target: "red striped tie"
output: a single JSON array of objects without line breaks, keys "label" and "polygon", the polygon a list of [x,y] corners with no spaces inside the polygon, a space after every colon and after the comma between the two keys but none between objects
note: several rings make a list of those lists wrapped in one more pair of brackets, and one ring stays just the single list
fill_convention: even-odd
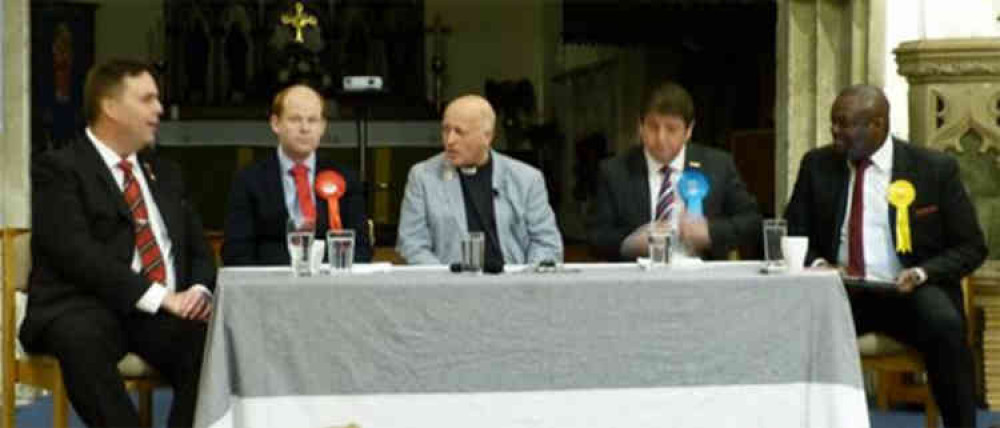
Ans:
[{"label": "red striped tie", "polygon": [[126,203],[132,215],[135,227],[135,236],[136,248],[141,259],[142,275],[151,281],[163,284],[166,278],[166,272],[161,252],[152,230],[147,210],[140,187],[133,174],[131,161],[123,160],[117,165],[124,172],[124,195]]}]

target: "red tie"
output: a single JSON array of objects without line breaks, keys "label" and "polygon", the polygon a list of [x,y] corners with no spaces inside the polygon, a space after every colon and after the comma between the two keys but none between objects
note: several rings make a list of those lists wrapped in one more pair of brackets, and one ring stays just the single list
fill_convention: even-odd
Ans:
[{"label": "red tie", "polygon": [[849,221],[849,245],[848,268],[848,275],[859,277],[864,277],[866,273],[866,265],[864,255],[864,227],[863,223],[864,203],[864,172],[871,163],[869,159],[865,158],[858,161],[855,165],[855,173]]},{"label": "red tie", "polygon": [[660,221],[670,221],[673,209],[673,202],[675,198],[673,187],[671,183],[672,169],[668,166],[663,166],[660,171],[664,177],[658,195],[655,214],[655,220]]},{"label": "red tie", "polygon": [[123,160],[118,163],[118,167],[124,172],[124,198],[133,218],[135,229],[135,244],[141,260],[142,275],[151,281],[163,284],[166,278],[166,272],[161,252],[158,246],[150,224],[148,213],[141,190],[133,174],[131,161]]},{"label": "red tie", "polygon": [[290,173],[293,175],[296,187],[297,196],[299,207],[304,219],[308,223],[314,223],[316,218],[315,207],[310,188],[308,177],[308,168],[300,163],[296,163],[291,169]]}]

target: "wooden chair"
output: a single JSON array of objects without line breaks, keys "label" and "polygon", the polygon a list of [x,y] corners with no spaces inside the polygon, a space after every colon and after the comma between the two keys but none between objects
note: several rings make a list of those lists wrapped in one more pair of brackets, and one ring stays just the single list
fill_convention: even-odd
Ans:
[{"label": "wooden chair", "polygon": [[[886,410],[895,402],[904,402],[923,403],[925,411],[925,427],[930,428],[938,428],[940,411],[932,396],[927,382],[918,383],[906,382],[907,376],[922,375],[926,372],[922,356],[915,350],[887,336],[876,333],[868,333],[858,338],[858,343],[863,370],[872,373],[875,387],[876,403],[879,409]],[[963,279],[962,286],[964,314],[966,325],[966,339],[970,346],[974,343],[974,292],[967,279]]]},{"label": "wooden chair", "polygon": [[[17,384],[25,384],[49,390],[52,394],[53,410],[53,428],[67,428],[69,411],[68,401],[58,362],[54,357],[46,355],[26,355],[19,358],[15,352],[17,332],[16,313],[16,293],[18,289],[14,258],[16,239],[27,238],[31,231],[24,228],[11,228],[3,227],[2,232],[3,272],[2,281],[2,323],[3,383],[2,387],[3,401],[3,428],[13,428],[15,424],[15,389]],[[135,354],[129,354],[118,364],[127,389],[137,391],[139,395],[139,411],[140,421],[144,427],[152,427],[152,392],[156,387],[163,386],[154,370]]]}]

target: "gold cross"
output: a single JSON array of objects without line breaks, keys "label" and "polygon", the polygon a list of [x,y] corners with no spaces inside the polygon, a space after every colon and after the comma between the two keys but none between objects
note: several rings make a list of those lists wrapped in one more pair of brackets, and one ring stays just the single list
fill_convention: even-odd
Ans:
[{"label": "gold cross", "polygon": [[295,2],[295,15],[283,14],[281,17],[282,24],[289,25],[295,29],[296,33],[295,38],[295,42],[300,43],[304,43],[303,34],[303,29],[308,26],[317,26],[317,19],[315,16],[304,13],[304,7],[301,2]]}]

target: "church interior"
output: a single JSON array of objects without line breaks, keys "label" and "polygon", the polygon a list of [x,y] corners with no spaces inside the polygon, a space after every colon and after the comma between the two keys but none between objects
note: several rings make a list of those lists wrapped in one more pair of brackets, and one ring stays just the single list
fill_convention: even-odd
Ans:
[{"label": "church interior", "polygon": [[[79,139],[85,124],[82,109],[83,79],[89,67],[113,57],[128,57],[153,63],[164,109],[154,150],[180,163],[210,239],[221,240],[230,183],[238,170],[274,152],[277,143],[266,121],[272,94],[291,83],[305,81],[320,90],[332,108],[320,150],[359,173],[373,226],[377,260],[400,261],[393,249],[407,174],[412,165],[441,151],[440,124],[443,104],[469,92],[486,96],[497,111],[498,132],[493,148],[541,169],[566,247],[566,261],[588,261],[585,221],[595,194],[595,172],[599,162],[638,143],[639,94],[647,85],[669,78],[689,89],[697,105],[693,141],[729,152],[765,218],[781,217],[804,153],[831,142],[829,108],[839,89],[862,82],[885,87],[893,106],[893,134],[956,156],[990,248],[990,260],[976,273],[976,353],[982,409],[1000,410],[1000,350],[1000,178],[1000,0],[970,0],[970,7],[948,6],[948,0],[282,0],[5,0],[0,8],[0,31],[4,36],[0,59],[0,218],[3,226],[30,226],[29,166],[32,157]],[[894,427],[923,422],[921,400],[905,395],[881,408],[920,414],[906,419],[887,413],[873,419],[872,426]],[[348,76],[378,76],[384,84],[378,90],[358,91],[343,88]],[[983,427],[1000,418],[987,411]],[[12,263],[28,266],[23,251]],[[902,382],[925,383],[918,373]]]},{"label": "church interior", "polygon": [[[77,3],[32,1],[32,45],[58,47],[58,57],[47,49],[32,52],[32,153],[55,148],[79,136],[83,123],[80,113],[81,77],[94,61],[118,55],[133,55],[157,65],[165,112],[156,149],[180,162],[198,187],[193,194],[208,229],[221,230],[229,181],[239,168],[272,151],[276,142],[265,125],[271,94],[293,81],[306,81],[321,89],[333,109],[322,149],[362,174],[379,246],[392,246],[406,172],[412,164],[440,150],[437,128],[443,102],[469,92],[484,95],[497,107],[501,129],[493,146],[541,169],[567,239],[580,241],[585,234],[579,221],[594,190],[589,175],[601,158],[636,143],[633,95],[649,81],[672,78],[691,89],[698,107],[694,140],[721,148],[740,147],[741,168],[763,207],[773,207],[773,170],[757,166],[774,163],[775,24],[778,10],[775,2],[721,2],[703,7],[694,2],[637,3],[628,7],[592,1],[457,2],[428,0],[377,2],[325,1],[304,2],[303,14],[316,23],[295,28],[294,1],[251,1],[204,2],[144,1]],[[344,76],[380,76],[386,88],[373,93],[350,93],[340,85]],[[121,20],[127,16],[136,37],[121,37]],[[737,38],[713,29],[718,24],[745,36]]]}]

